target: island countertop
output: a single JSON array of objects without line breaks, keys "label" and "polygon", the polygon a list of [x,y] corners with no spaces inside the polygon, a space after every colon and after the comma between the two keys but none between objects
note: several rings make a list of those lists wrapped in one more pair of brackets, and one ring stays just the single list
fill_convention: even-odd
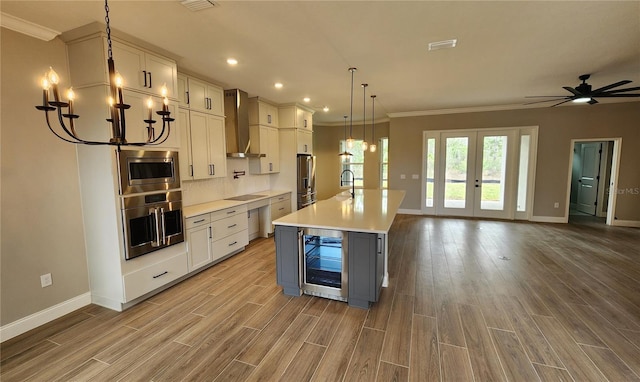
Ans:
[{"label": "island countertop", "polygon": [[339,230],[358,232],[378,233],[387,234],[392,224],[394,218],[405,195],[405,191],[397,190],[361,189],[355,191],[355,198],[341,201],[334,197],[321,201],[273,221],[273,225],[316,228]]}]

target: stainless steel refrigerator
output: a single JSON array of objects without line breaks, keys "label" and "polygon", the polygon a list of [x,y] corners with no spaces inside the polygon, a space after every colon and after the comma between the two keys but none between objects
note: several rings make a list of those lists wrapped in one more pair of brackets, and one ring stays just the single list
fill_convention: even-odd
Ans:
[{"label": "stainless steel refrigerator", "polygon": [[297,159],[297,202],[298,210],[316,202],[315,173],[315,156],[298,154]]}]

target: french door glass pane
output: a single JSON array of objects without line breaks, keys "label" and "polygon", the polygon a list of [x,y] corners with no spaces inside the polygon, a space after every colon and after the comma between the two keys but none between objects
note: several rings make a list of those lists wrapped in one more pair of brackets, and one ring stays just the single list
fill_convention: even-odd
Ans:
[{"label": "french door glass pane", "polygon": [[469,137],[453,137],[451,138],[446,138],[445,145],[446,149],[445,156],[445,181],[444,204],[445,208],[466,208],[466,197],[467,175],[469,141]]},{"label": "french door glass pane", "polygon": [[518,176],[517,207],[517,212],[526,212],[527,188],[528,170],[529,166],[530,144],[530,135],[522,135],[520,145],[519,171]]},{"label": "french door glass pane", "polygon": [[504,210],[504,199],[506,175],[507,143],[507,136],[485,136],[483,140],[482,174],[481,197],[481,209],[486,210]]},{"label": "french door glass pane", "polygon": [[434,207],[434,187],[435,165],[435,140],[436,139],[432,138],[427,139],[426,158],[426,207]]}]

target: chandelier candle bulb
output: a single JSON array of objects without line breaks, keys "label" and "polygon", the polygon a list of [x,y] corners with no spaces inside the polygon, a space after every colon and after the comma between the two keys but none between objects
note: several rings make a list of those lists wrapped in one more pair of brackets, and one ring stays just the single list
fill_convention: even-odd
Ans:
[{"label": "chandelier candle bulb", "polygon": [[150,96],[147,102],[148,112],[148,120],[152,120],[152,116],[153,102],[151,97]]},{"label": "chandelier candle bulb", "polygon": [[45,74],[45,76],[42,80],[43,96],[43,105],[41,106],[45,107],[49,106],[48,103],[48,96],[50,85],[50,83],[49,82]]},{"label": "chandelier candle bulb", "polygon": [[59,81],[59,77],[55,71],[50,67],[50,69],[48,73],[48,79],[51,85],[54,97],[54,102],[59,102],[59,96],[58,92],[57,85]]},{"label": "chandelier candle bulb", "polygon": [[73,92],[72,88],[70,88],[67,93],[68,103],[68,113],[71,115],[73,115],[73,101],[75,97],[75,93]]}]

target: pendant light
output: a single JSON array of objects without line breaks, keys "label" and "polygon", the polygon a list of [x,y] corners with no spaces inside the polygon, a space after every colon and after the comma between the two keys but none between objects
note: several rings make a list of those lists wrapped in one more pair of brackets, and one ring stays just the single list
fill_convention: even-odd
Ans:
[{"label": "pendant light", "polygon": [[354,76],[354,72],[358,69],[354,67],[351,67],[348,69],[351,73],[351,86],[350,107],[350,122],[349,137],[346,141],[346,145],[348,149],[352,149],[354,144],[354,141],[352,137],[353,112],[353,90]]},{"label": "pendant light", "polygon": [[375,152],[377,148],[375,137],[375,101],[376,95],[371,95],[372,101],[372,143],[369,147],[371,153]]},{"label": "pendant light", "polygon": [[[343,161],[348,157],[353,155],[351,153],[347,151],[346,147],[345,146],[345,151],[339,154],[339,155]],[[347,133],[347,129],[346,122],[348,117],[346,114],[344,117],[344,128],[345,144],[346,144],[347,138],[346,131]]]},{"label": "pendant light", "polygon": [[[161,92],[163,100],[161,110],[155,112],[162,119],[162,126],[160,134],[156,135],[154,127],[156,120],[152,119],[153,102],[150,97],[146,103],[148,110],[148,118],[143,120],[147,129],[147,140],[142,142],[127,142],[126,137],[126,130],[125,111],[132,107],[124,102],[122,89],[124,80],[115,69],[113,57],[108,2],[105,0],[105,16],[107,39],[107,52],[108,56],[107,63],[109,79],[109,105],[110,117],[105,120],[111,124],[111,137],[109,141],[91,141],[80,138],[75,129],[74,120],[78,119],[80,115],[74,114],[73,105],[75,94],[71,88],[67,93],[68,102],[61,101],[58,90],[59,76],[51,67],[42,80],[43,96],[42,104],[35,107],[44,113],[46,122],[51,132],[63,141],[76,144],[103,145],[124,146],[134,146],[157,145],[162,144],[168,137],[170,133],[170,122],[174,121],[168,109],[167,87],[163,85]],[[53,112],[59,123],[60,127],[57,132],[51,125],[49,112]],[[48,100],[50,92],[53,96],[53,101]]]},{"label": "pendant light", "polygon": [[360,85],[363,87],[363,137],[362,148],[363,152],[367,152],[368,144],[366,140],[366,89],[368,86],[368,84],[364,83]]}]

